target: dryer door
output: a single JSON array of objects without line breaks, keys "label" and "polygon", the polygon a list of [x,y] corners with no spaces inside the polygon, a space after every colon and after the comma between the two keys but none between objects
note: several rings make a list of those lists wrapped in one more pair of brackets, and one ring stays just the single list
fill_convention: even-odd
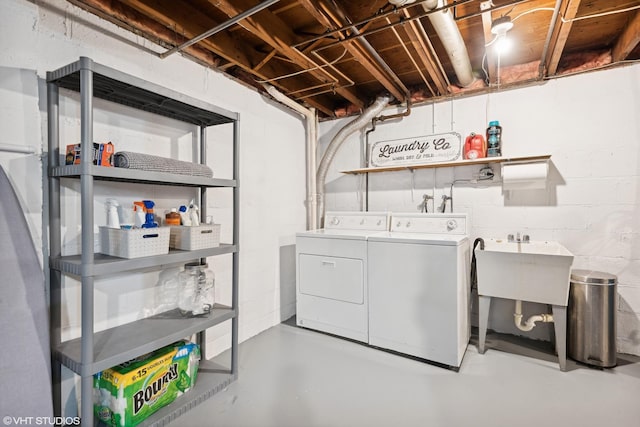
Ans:
[{"label": "dryer door", "polygon": [[364,304],[364,268],[362,259],[356,259],[306,254],[300,254],[299,258],[300,278],[300,292],[304,294],[357,304]]}]

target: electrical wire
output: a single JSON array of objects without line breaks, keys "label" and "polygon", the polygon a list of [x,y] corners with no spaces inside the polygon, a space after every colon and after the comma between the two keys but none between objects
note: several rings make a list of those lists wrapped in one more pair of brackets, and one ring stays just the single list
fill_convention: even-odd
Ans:
[{"label": "electrical wire", "polygon": [[624,60],[603,65],[598,67],[561,74],[552,76],[548,76],[543,79],[546,80],[551,80],[577,75],[583,74],[589,72],[601,70],[614,67],[620,66],[620,64],[635,64],[640,63],[640,59],[635,60]]},{"label": "electrical wire", "polygon": [[541,7],[539,8],[535,8],[521,13],[511,20],[512,23],[519,19],[519,18],[528,14],[531,13],[539,11],[555,11],[555,9],[550,7]]},{"label": "electrical wire", "polygon": [[640,9],[640,5],[636,5],[623,9],[616,10],[589,15],[573,18],[568,20],[561,17],[562,22],[565,23],[577,21],[587,19],[605,16],[620,13],[627,12],[633,10]]},{"label": "electrical wire", "polygon": [[271,79],[261,80],[254,80],[258,83],[268,83],[291,77],[312,71],[313,71],[334,65],[336,63],[342,59],[347,54],[347,49],[345,48],[343,53],[339,57],[332,61],[323,65],[319,65],[313,68],[300,70],[300,71],[285,75],[276,77]]},{"label": "electrical wire", "polygon": [[[622,9],[599,13],[577,17],[570,19],[565,19],[562,15],[560,18],[563,23],[568,23],[581,20],[595,18],[614,14],[627,12],[636,9],[640,9],[640,5],[637,5]],[[511,18],[511,22],[514,22],[523,16],[527,15],[527,14],[539,11],[553,11],[556,9],[549,7],[541,7],[539,8],[535,8],[521,13],[512,19]]]}]

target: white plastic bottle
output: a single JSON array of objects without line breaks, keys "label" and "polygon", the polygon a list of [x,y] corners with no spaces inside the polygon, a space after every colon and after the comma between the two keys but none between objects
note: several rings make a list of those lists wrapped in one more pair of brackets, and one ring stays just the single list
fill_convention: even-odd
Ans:
[{"label": "white plastic bottle", "polygon": [[120,229],[120,222],[118,212],[119,204],[117,200],[111,198],[106,200],[107,216],[107,227],[116,229]]}]

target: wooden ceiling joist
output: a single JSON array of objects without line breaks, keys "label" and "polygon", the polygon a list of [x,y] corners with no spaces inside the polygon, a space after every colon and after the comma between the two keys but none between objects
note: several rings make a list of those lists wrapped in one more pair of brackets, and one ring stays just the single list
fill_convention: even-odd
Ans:
[{"label": "wooden ceiling joist", "polygon": [[[144,36],[153,39],[169,48],[180,44],[187,40],[200,34],[218,24],[210,22],[202,22],[207,18],[197,12],[188,5],[171,2],[163,2],[154,5],[150,9],[149,3],[138,0],[122,0],[118,2],[104,2],[104,0],[72,0],[74,4],[87,9],[94,13],[99,11],[101,15],[115,24],[127,28],[127,25],[135,25]],[[258,53],[250,50],[246,50],[238,40],[224,33],[220,33],[215,36],[201,41],[196,45],[189,47],[183,52],[192,56],[211,67],[217,68],[221,58],[255,76],[253,79],[261,79],[266,80],[274,76],[286,73],[286,69],[269,64],[259,71],[252,71],[253,64],[259,63],[262,58],[258,57]],[[307,103],[330,116],[334,115],[331,106],[323,105],[310,98]],[[189,19],[189,29],[183,28],[177,29],[177,19],[184,19],[186,15]],[[303,87],[300,83],[284,88],[276,82],[275,86],[282,91],[297,90]],[[228,64],[225,68],[231,68]]]},{"label": "wooden ceiling joist", "polygon": [[[309,70],[308,74],[314,77],[322,83],[327,83],[333,80],[337,85],[341,84],[336,78],[297,49],[289,47],[297,42],[297,37],[288,25],[277,16],[268,10],[263,11],[246,19],[239,24],[243,27],[285,56],[291,59],[303,70]],[[255,5],[251,0],[208,0],[229,16],[233,16]],[[364,103],[351,88],[338,87],[335,92],[356,106],[363,107]]]},{"label": "wooden ceiling joist", "polygon": [[[162,24],[151,20],[143,13],[117,3],[111,3],[108,8],[102,0],[67,0],[71,3],[112,23],[144,37],[168,49],[177,43],[185,42],[187,38]],[[212,67],[217,67],[220,59],[215,53],[198,46],[192,46],[184,50],[184,53]]]},{"label": "wooden ceiling joist", "polygon": [[612,50],[612,58],[613,62],[617,62],[625,60],[629,55],[640,43],[640,11],[638,11],[625,27],[622,33],[618,38],[614,47]]},{"label": "wooden ceiling joist", "polygon": [[[441,96],[448,93],[448,79],[443,73],[434,49],[423,26],[417,21],[411,21],[406,25],[402,26],[414,48],[418,53],[418,58],[436,87],[437,91],[436,96]],[[409,12],[404,10],[405,17],[409,17]]]},{"label": "wooden ceiling joist", "polygon": [[[226,74],[231,78],[262,93],[268,83],[303,106],[315,107],[321,119],[356,114],[384,91],[402,102],[410,97],[417,102],[430,102],[462,92],[478,93],[490,90],[503,79],[513,87],[558,75],[559,70],[590,70],[603,63],[618,65],[640,59],[640,12],[637,8],[638,0],[463,0],[444,2],[444,8],[454,8],[455,18],[475,71],[484,68],[489,87],[456,88],[452,83],[455,75],[451,60],[445,53],[442,42],[419,0],[396,6],[386,0],[159,0],[66,0],[97,16],[150,41],[143,44],[106,25],[102,31],[139,48],[142,55],[159,63],[168,52],[180,51],[181,55]],[[493,45],[485,46],[494,39],[491,29],[493,19],[504,15],[526,17],[517,21],[513,33],[519,44],[502,61],[508,68],[497,69],[500,62]],[[591,60],[597,52],[606,52],[606,57],[599,61]],[[528,68],[534,61],[538,71],[520,72],[523,67]],[[46,1],[37,4],[47,8]],[[549,10],[555,11],[551,20]]]},{"label": "wooden ceiling joist", "polygon": [[[344,43],[344,46],[351,55],[367,69],[372,75],[376,79],[397,99],[401,101],[404,100],[406,94],[402,93],[375,61],[366,51],[358,40],[352,40]],[[300,3],[318,22],[329,30],[333,30],[342,27],[344,24],[337,15],[344,14],[344,11],[338,11],[334,14],[326,14],[321,12],[331,10],[329,6],[325,4],[320,0],[299,0]],[[338,32],[338,36],[341,40],[345,38],[344,34]]]},{"label": "wooden ceiling joist", "polygon": [[551,41],[549,52],[547,58],[542,58],[545,62],[546,70],[546,75],[554,75],[557,71],[559,63],[572,27],[573,20],[576,16],[581,0],[563,0],[559,10],[558,19]]}]

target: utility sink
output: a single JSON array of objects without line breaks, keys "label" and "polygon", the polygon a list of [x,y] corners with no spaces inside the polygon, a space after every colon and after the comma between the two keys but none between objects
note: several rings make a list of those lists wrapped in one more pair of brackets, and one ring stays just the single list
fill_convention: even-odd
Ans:
[{"label": "utility sink", "polygon": [[485,239],[484,251],[478,246],[475,251],[476,261],[478,294],[484,296],[495,297],[563,306],[567,306],[568,301],[570,278],[570,271],[574,255],[558,242],[544,241],[516,242],[498,239]]}]

